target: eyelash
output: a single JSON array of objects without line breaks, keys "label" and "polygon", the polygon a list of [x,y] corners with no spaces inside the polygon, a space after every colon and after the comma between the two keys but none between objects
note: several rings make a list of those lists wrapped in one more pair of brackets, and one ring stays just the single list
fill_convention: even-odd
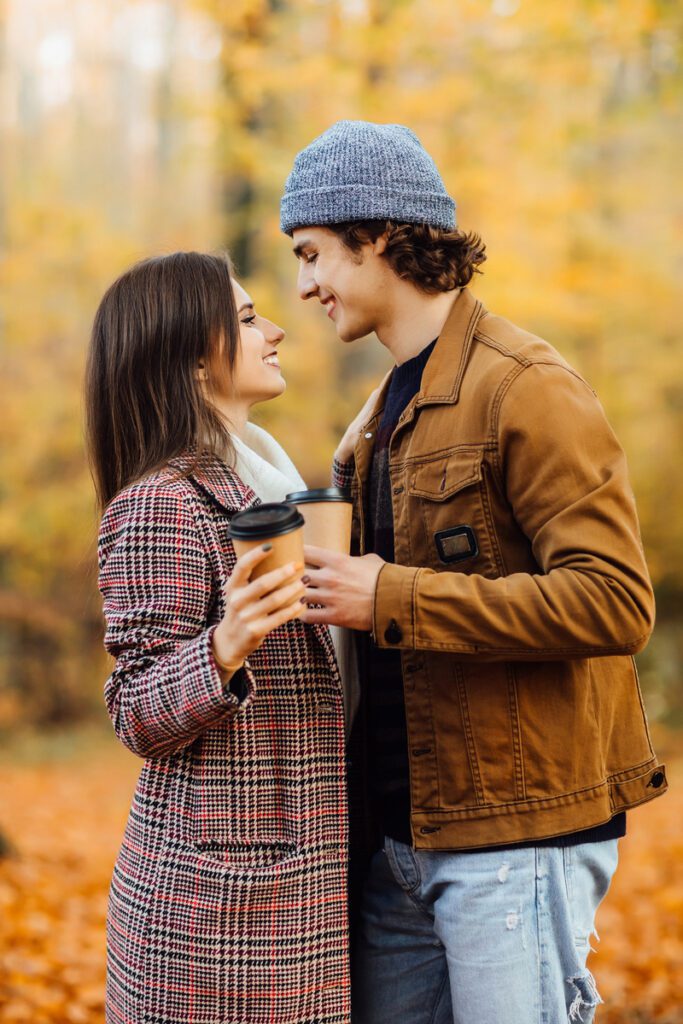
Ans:
[{"label": "eyelash", "polygon": [[305,257],[306,263],[310,264],[314,263],[317,259],[318,258],[318,254],[316,253],[312,253],[314,254],[310,254]]},{"label": "eyelash", "polygon": [[251,326],[255,323],[256,317],[255,313],[251,316],[243,318],[241,322],[246,325]]}]

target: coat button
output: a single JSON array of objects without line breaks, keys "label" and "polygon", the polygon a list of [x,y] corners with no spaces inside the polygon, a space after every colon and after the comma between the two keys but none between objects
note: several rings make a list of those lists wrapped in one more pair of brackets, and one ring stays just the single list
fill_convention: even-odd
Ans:
[{"label": "coat button", "polygon": [[654,772],[648,784],[648,788],[651,787],[657,789],[663,785],[665,781],[665,776],[663,772],[658,770]]},{"label": "coat button", "polygon": [[391,644],[399,644],[403,637],[402,631],[395,619],[392,618],[384,634],[384,637],[387,642]]}]

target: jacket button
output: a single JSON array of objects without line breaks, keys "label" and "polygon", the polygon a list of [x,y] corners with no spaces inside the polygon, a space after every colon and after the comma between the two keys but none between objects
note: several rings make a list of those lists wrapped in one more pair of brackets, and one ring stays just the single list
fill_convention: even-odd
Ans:
[{"label": "jacket button", "polygon": [[651,787],[657,789],[663,785],[665,781],[665,774],[661,771],[655,771],[650,780],[648,784],[648,788]]},{"label": "jacket button", "polygon": [[399,644],[403,637],[402,631],[395,619],[392,618],[384,634],[384,637],[387,642],[391,644]]},{"label": "jacket button", "polygon": [[372,432],[366,432],[364,435],[365,439],[371,439],[373,435]]}]

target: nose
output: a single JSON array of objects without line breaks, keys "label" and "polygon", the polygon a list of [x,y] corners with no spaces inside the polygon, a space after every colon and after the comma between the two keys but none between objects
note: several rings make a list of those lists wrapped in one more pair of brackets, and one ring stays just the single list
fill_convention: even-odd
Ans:
[{"label": "nose", "polygon": [[280,327],[274,323],[268,320],[265,320],[264,325],[264,335],[267,341],[272,344],[277,346],[285,337],[285,331]]},{"label": "nose", "polygon": [[297,284],[297,288],[300,298],[304,300],[314,297],[318,292],[318,286],[315,277],[313,266],[301,259],[299,266]]}]

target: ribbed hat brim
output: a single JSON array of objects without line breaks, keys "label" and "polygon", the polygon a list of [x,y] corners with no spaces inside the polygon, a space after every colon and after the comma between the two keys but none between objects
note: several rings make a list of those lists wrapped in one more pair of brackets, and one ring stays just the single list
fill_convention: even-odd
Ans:
[{"label": "ribbed hat brim", "polygon": [[296,228],[308,226],[322,226],[360,220],[392,220],[402,223],[423,223],[449,231],[456,227],[456,204],[449,196],[442,193],[393,191],[383,186],[378,187],[365,184],[345,184],[286,192],[281,203],[281,230],[290,236]]}]

